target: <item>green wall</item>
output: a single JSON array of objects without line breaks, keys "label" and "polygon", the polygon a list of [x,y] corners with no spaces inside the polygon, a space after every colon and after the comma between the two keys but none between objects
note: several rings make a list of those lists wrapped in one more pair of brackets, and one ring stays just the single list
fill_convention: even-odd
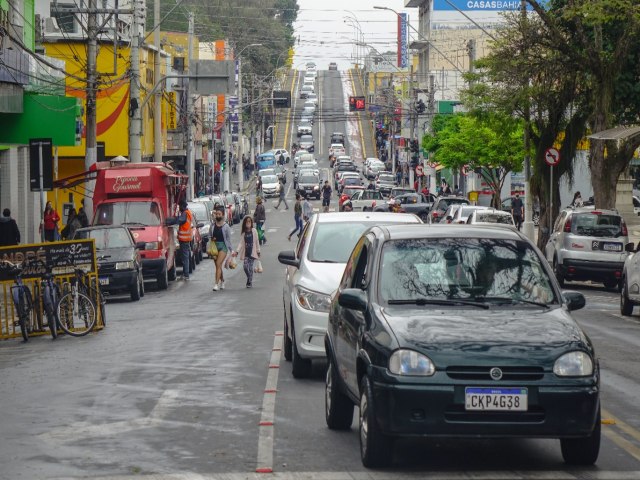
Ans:
[{"label": "green wall", "polygon": [[23,42],[31,51],[35,51],[35,0],[23,0],[24,4],[24,10],[22,13],[24,17],[24,27]]}]

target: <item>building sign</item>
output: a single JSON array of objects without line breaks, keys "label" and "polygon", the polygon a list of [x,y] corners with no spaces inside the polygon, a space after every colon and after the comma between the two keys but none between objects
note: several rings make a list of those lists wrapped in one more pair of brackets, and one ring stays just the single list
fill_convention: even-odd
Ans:
[{"label": "building sign", "polygon": [[400,13],[397,17],[397,39],[398,45],[397,60],[397,64],[399,68],[407,68],[408,66],[408,15],[405,13]]},{"label": "building sign", "polygon": [[239,118],[238,101],[238,97],[230,96],[229,99],[229,109],[230,113],[228,116],[232,135],[231,140],[233,142],[238,142],[238,122]]},{"label": "building sign", "polygon": [[[457,10],[468,11],[516,11],[521,9],[521,0],[438,0],[434,0],[433,11],[438,10],[453,11]],[[531,10],[531,6],[527,4],[527,9]]]},{"label": "building sign", "polygon": [[142,177],[136,176],[123,176],[119,175],[117,176],[109,177],[105,178],[105,190],[107,194],[112,194],[141,193],[151,191],[151,176],[146,176]]},{"label": "building sign", "polygon": [[177,97],[176,92],[168,92],[167,95],[169,99],[168,112],[168,119],[167,126],[168,130],[177,130]]}]

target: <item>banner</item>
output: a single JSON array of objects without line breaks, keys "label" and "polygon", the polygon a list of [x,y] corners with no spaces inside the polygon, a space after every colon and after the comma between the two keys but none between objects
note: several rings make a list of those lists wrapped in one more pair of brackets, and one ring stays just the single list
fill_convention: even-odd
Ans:
[{"label": "banner", "polygon": [[397,17],[397,41],[398,45],[397,56],[397,64],[399,68],[407,68],[408,66],[408,15],[405,13],[400,13]]},{"label": "banner", "polygon": [[[463,11],[516,11],[521,9],[521,0],[438,0],[434,0],[433,10],[448,11],[462,10]],[[527,9],[531,11],[531,7],[527,3]]]}]

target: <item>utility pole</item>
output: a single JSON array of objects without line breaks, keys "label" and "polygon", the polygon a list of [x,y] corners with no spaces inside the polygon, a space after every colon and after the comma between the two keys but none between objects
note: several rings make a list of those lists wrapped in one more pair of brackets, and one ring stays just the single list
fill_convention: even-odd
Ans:
[{"label": "utility pole", "polygon": [[[229,115],[225,113],[225,123],[224,132],[225,138],[224,147],[226,158],[224,169],[222,173],[222,182],[221,193],[229,190],[229,169],[231,161],[231,128]],[[225,111],[229,112],[228,111],[228,96],[225,97]]]},{"label": "utility pole", "polygon": [[[475,39],[470,39],[467,44],[468,53],[469,59],[469,64],[468,69],[469,73],[474,73],[474,66],[476,59],[476,52],[477,52]],[[471,180],[471,185],[465,185],[467,191],[476,191],[476,173],[472,171],[467,171],[467,175],[465,178],[465,183],[467,183],[467,179]],[[470,81],[469,87],[473,86],[473,81]]]},{"label": "utility pole", "polygon": [[238,166],[237,170],[238,174],[238,190],[243,191],[243,158],[244,152],[243,129],[243,104],[244,102],[242,86],[242,60],[240,54],[238,57],[238,145],[237,162]]},{"label": "utility pole", "polygon": [[[410,138],[412,143],[414,141],[417,116],[416,111],[416,104],[414,84],[414,68],[412,62],[410,69],[410,95]],[[410,159],[409,164],[409,186],[413,189],[414,181],[414,168],[412,168],[412,163]],[[418,153],[418,159],[419,157],[419,151]]]},{"label": "utility pole", "polygon": [[[533,199],[530,185],[531,177],[531,161],[529,153],[531,148],[529,132],[530,118],[530,103],[527,97],[524,107],[524,117],[525,121],[524,130],[524,144],[525,150],[524,165],[525,175],[524,190],[525,216],[522,228],[524,235],[534,242],[535,239],[535,232],[533,220]],[[526,0],[521,0],[521,10],[522,20],[525,21],[527,17],[527,5]],[[552,215],[550,210],[549,217]],[[526,86],[528,89],[528,81]]]},{"label": "utility pole", "polygon": [[[187,199],[190,200],[194,197],[194,187],[193,183],[194,169],[194,156],[192,130],[192,118],[193,114],[190,90],[190,81],[187,77],[185,90],[186,100],[186,147],[185,151],[186,161],[186,172],[188,176],[187,191]],[[188,58],[187,75],[191,75],[193,66],[193,48],[194,26],[194,14],[190,11],[188,19]]]},{"label": "utility pole", "polygon": [[395,138],[394,140],[395,132],[395,91],[393,83],[393,73],[390,73],[388,100],[390,103],[390,127],[389,138],[390,154],[392,166],[392,172],[395,176],[397,167],[396,163],[395,152]]},{"label": "utility pole", "polygon": [[[97,125],[96,114],[97,82],[97,13],[95,13],[97,6],[97,0],[89,0],[89,8],[87,26],[87,70],[86,101],[86,133],[85,144],[86,148],[85,159],[85,171],[89,171],[97,161]],[[85,210],[90,222],[93,220],[93,204],[92,193],[89,193],[85,198]],[[95,180],[91,180],[86,183],[86,192],[93,192],[95,185]]]},{"label": "utility pole", "polygon": [[[161,103],[162,97],[162,89],[158,89],[155,94],[154,101],[154,162],[162,162],[162,107]],[[161,51],[160,38],[160,0],[154,0],[154,45],[156,48],[154,59],[154,82],[157,82],[161,76],[160,49]]]},{"label": "utility pole", "polygon": [[131,3],[133,8],[131,33],[130,78],[130,98],[129,113],[130,117],[129,128],[129,159],[131,163],[141,163],[141,143],[142,123],[140,89],[140,59],[139,55],[140,39],[139,2],[135,0]]}]

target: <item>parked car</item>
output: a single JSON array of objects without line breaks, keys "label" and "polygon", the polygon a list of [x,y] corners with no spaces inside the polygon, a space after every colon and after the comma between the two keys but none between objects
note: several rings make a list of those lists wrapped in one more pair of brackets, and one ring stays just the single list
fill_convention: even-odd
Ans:
[{"label": "parked car", "polygon": [[359,439],[362,464],[369,468],[388,465],[394,456],[394,439],[423,437],[488,438],[558,438],[565,463],[573,465],[592,465],[598,460],[601,430],[599,364],[592,343],[569,312],[585,307],[585,297],[579,292],[561,292],[549,267],[532,242],[515,230],[492,227],[459,228],[440,226],[391,225],[369,229],[356,244],[330,305],[325,347],[328,362],[325,385],[325,419],[330,430],[350,429],[355,405],[359,407]]},{"label": "parked car", "polygon": [[376,204],[384,202],[383,195],[379,191],[366,189],[362,189],[355,192],[351,197],[351,202],[353,207],[353,211],[372,211]]},{"label": "parked car", "polygon": [[453,197],[439,197],[433,205],[430,211],[429,215],[429,219],[428,223],[438,223],[443,217],[450,205],[455,205],[459,204],[470,205],[469,201],[462,197]]},{"label": "parked car", "polygon": [[602,282],[607,289],[614,289],[620,287],[627,253],[625,249],[628,242],[628,229],[622,217],[614,210],[595,210],[591,208],[567,208],[562,211],[554,223],[554,227],[545,249],[546,258],[553,266],[556,277],[562,287],[568,280],[588,280]]},{"label": "parked car", "polygon": [[[536,200],[533,204],[533,216],[532,220],[535,226],[539,226],[540,212],[540,204]],[[507,197],[502,199],[501,208],[503,211],[511,213],[511,203],[514,197]],[[520,199],[524,202],[524,198]]]},{"label": "parked car", "polygon": [[283,291],[284,317],[284,356],[287,361],[292,361],[292,372],[294,377],[299,378],[307,377],[311,373],[312,359],[325,358],[324,339],[331,296],[338,286],[338,282],[345,268],[346,261],[355,244],[365,230],[374,225],[381,225],[393,223],[421,223],[415,215],[379,213],[351,213],[324,213],[312,216],[305,228],[295,251],[284,251],[279,254],[278,261],[286,266],[285,281]]},{"label": "parked car", "polygon": [[476,225],[506,225],[515,227],[514,221],[512,216],[510,213],[492,208],[488,208],[474,211],[467,217],[467,224]]},{"label": "parked car", "polygon": [[298,177],[296,183],[296,190],[301,196],[309,198],[314,197],[318,200],[321,196],[320,181],[319,175],[315,170],[306,169],[301,171],[301,173]]},{"label": "parked car", "polygon": [[210,237],[210,228],[212,221],[212,213],[207,203],[194,201],[192,202],[188,202],[188,208],[197,216],[197,223],[201,223],[203,225],[199,229],[201,240],[201,252],[206,252],[206,248]]},{"label": "parked car", "polygon": [[280,183],[276,175],[267,175],[262,178],[262,191],[265,198],[271,197],[275,197],[279,196],[280,187]]},{"label": "parked car", "polygon": [[429,213],[433,205],[435,199],[432,195],[426,196],[415,192],[413,193],[408,193],[401,195],[395,197],[395,200],[400,201],[402,211],[408,213],[413,213],[420,217],[423,221],[427,222]]},{"label": "parked car", "polygon": [[132,301],[138,301],[144,294],[144,287],[143,270],[140,250],[144,250],[145,242],[136,243],[130,230],[125,226],[108,226],[94,226],[75,230],[74,239],[94,239],[95,243],[99,282],[101,291],[110,294],[125,292],[129,294]]}]

